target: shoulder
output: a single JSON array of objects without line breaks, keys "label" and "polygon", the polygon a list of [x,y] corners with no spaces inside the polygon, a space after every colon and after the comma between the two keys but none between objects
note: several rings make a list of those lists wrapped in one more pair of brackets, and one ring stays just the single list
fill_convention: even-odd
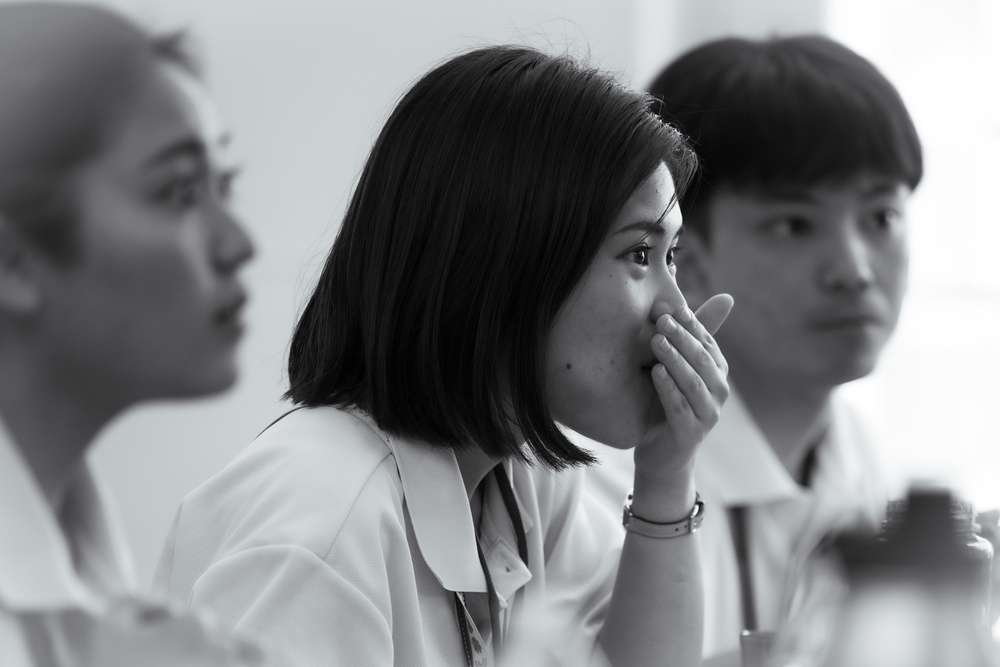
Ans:
[{"label": "shoulder", "polygon": [[295,543],[323,558],[351,513],[363,512],[377,524],[387,519],[402,526],[402,489],[393,455],[383,437],[357,414],[332,408],[296,409],[269,427],[228,466],[185,497],[177,521],[177,545],[194,540],[216,542],[215,549],[224,552],[240,551],[258,546]]},{"label": "shoulder", "polygon": [[615,542],[615,537],[620,530],[620,505],[608,507],[592,494],[585,490],[587,468],[572,468],[560,471],[553,471],[536,464],[530,467],[515,463],[513,467],[512,481],[519,504],[524,512],[540,527],[545,552],[550,555],[561,544],[576,544],[576,548],[586,550],[584,544],[600,545],[602,551]]}]

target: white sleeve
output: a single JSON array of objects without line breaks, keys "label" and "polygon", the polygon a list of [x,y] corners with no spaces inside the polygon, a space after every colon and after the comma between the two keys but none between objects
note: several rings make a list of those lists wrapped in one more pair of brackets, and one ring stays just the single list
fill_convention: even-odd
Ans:
[{"label": "white sleeve", "polygon": [[[229,468],[185,499],[158,567],[155,588],[175,603],[211,612],[222,625],[260,643],[272,664],[293,667],[324,665],[381,666],[422,664],[424,652],[418,626],[399,619],[419,617],[417,595],[408,548],[398,478],[392,458],[385,457],[366,479],[359,480],[354,499],[342,500],[343,489],[321,489],[318,495],[307,488],[323,475],[297,475],[298,479],[270,466],[248,472],[246,463]],[[400,497],[398,505],[386,500]]]}]

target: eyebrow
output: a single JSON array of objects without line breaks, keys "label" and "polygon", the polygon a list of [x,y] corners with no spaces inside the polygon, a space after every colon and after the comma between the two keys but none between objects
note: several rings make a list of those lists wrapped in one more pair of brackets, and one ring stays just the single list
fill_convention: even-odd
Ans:
[{"label": "eyebrow", "polygon": [[148,169],[177,158],[190,157],[197,159],[204,159],[207,152],[203,142],[197,139],[191,138],[181,140],[170,144],[157,152],[144,163],[144,168]]},{"label": "eyebrow", "polygon": [[[202,140],[192,137],[179,140],[166,146],[147,160],[144,167],[151,168],[176,158],[187,157],[203,160],[207,157],[207,148]],[[231,142],[232,136],[228,132],[221,135],[218,140],[218,145],[223,148],[227,147]]]},{"label": "eyebrow", "polygon": [[[812,189],[808,187],[798,188],[788,188],[784,189],[779,186],[767,188],[761,192],[760,196],[764,199],[777,202],[788,203],[817,204],[820,200],[812,194]],[[863,198],[873,198],[886,195],[895,195],[900,183],[891,180],[880,180],[873,183],[859,193]]]},{"label": "eyebrow", "polygon": [[[652,235],[661,236],[665,235],[667,230],[664,222],[667,215],[677,203],[671,203],[663,212],[656,221],[642,220],[630,223],[615,231],[614,235],[637,231],[644,232],[644,236],[648,236]],[[684,230],[683,223],[678,229],[674,237],[675,239],[680,237]]]}]

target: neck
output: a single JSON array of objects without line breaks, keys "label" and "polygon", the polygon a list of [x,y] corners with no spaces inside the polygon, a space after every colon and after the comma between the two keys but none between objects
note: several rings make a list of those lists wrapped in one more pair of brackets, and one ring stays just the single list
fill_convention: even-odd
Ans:
[{"label": "neck", "polygon": [[809,451],[823,436],[829,427],[832,396],[833,389],[811,386],[787,385],[768,379],[758,382],[747,381],[733,375],[733,384],[739,389],[740,397],[781,462],[792,477],[801,482],[802,465]]},{"label": "neck", "polygon": [[5,369],[0,381],[0,416],[53,511],[58,514],[67,491],[83,465],[87,448],[99,431],[120,410],[109,405],[101,405],[98,392],[91,388],[51,376],[34,367],[8,357],[0,359],[0,368]]}]

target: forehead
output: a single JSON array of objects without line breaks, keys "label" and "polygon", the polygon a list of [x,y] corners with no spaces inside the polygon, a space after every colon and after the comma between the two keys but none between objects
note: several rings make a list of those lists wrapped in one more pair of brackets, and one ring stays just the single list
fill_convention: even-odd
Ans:
[{"label": "forehead", "polygon": [[672,235],[677,233],[681,226],[682,220],[680,209],[676,204],[676,193],[672,176],[665,164],[661,163],[656,170],[638,186],[626,202],[611,228],[612,235],[635,228],[657,226]]},{"label": "forehead", "polygon": [[165,61],[151,62],[149,74],[131,102],[123,111],[121,123],[97,161],[131,171],[137,167],[152,166],[159,160],[188,154],[192,157],[215,157],[225,143],[226,137],[213,104],[202,84],[178,65]]},{"label": "forehead", "polygon": [[773,202],[794,202],[813,203],[832,198],[850,198],[860,200],[874,199],[889,196],[904,197],[910,194],[910,187],[900,178],[870,173],[860,173],[849,178],[813,183],[788,183],[776,182],[765,185],[735,186],[724,186],[718,189],[717,197],[724,196],[756,201],[762,204]]}]

